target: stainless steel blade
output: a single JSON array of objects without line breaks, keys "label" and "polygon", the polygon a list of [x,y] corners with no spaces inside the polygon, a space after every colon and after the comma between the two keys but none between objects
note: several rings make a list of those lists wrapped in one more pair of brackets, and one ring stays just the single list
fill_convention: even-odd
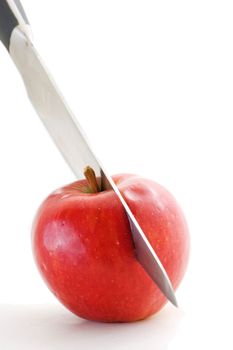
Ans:
[{"label": "stainless steel blade", "polygon": [[94,170],[97,176],[106,180],[108,184],[115,192],[125,209],[128,216],[131,228],[133,240],[135,245],[137,259],[156,284],[170,301],[177,306],[175,295],[170,281],[166,272],[157,256],[117,187],[105,171],[87,143],[86,138],[80,126],[77,122],[51,77],[29,38],[17,26],[12,33],[10,45],[10,54],[22,77],[30,99],[36,111],[40,117],[52,138],[74,173],[79,178],[83,178],[83,169],[87,166],[91,166]]}]

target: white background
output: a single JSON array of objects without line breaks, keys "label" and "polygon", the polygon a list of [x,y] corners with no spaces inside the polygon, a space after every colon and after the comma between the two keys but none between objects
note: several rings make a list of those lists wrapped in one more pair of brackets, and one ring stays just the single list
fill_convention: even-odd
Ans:
[{"label": "white background", "polygon": [[232,302],[233,284],[232,280],[233,206],[233,139],[232,135],[233,103],[233,9],[231,1],[218,0],[175,1],[99,0],[71,1],[23,0],[24,6],[32,26],[36,45],[88,136],[98,156],[111,174],[122,172],[136,173],[151,178],[167,187],[179,201],[186,215],[192,239],[192,252],[188,271],[177,293],[180,306],[178,310],[169,305],[156,316],[146,321],[124,325],[108,325],[89,322],[78,319],[57,302],[42,281],[35,267],[31,251],[30,233],[32,220],[39,204],[53,189],[75,180],[73,175],[56,149],[28,101],[22,82],[5,49],[0,46],[0,157],[1,161],[0,180],[0,210],[1,216],[0,239],[0,347],[5,350],[26,349],[110,349],[228,349],[232,348]]}]

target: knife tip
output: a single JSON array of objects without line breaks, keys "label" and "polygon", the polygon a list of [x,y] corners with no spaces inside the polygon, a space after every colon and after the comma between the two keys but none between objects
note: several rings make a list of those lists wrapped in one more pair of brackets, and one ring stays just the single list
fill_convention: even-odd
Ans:
[{"label": "knife tip", "polygon": [[173,294],[169,296],[169,300],[177,309],[179,307],[175,294],[173,292]]}]

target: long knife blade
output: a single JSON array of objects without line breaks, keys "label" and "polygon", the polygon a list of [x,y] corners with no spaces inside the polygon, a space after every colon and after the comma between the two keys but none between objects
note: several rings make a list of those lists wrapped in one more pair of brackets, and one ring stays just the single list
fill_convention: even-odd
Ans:
[{"label": "long knife blade", "polygon": [[108,184],[115,192],[124,207],[129,219],[131,230],[136,252],[136,257],[145,270],[168,299],[177,307],[177,302],[173,288],[168,276],[158,257],[154,251],[123,197],[111,178],[106,172],[92,151],[80,126],[73,115],[40,57],[29,37],[24,34],[18,26],[12,32],[10,44],[10,54],[22,77],[29,97],[35,109],[61,153],[75,174],[79,178],[83,178],[83,169],[87,166],[91,166],[99,178],[105,178]]}]

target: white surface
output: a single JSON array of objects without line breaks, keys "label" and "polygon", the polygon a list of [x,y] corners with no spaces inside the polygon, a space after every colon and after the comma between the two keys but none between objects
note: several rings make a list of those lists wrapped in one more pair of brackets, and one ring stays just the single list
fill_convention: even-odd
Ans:
[{"label": "white surface", "polygon": [[165,310],[155,318],[141,322],[124,324],[102,324],[79,319],[61,308],[49,305],[20,305],[4,305],[0,307],[1,316],[0,321],[1,348],[5,350],[31,349],[35,350],[66,349],[83,349],[88,350],[105,348],[114,350],[137,349],[142,349],[149,348],[152,343],[155,348],[162,349],[166,349],[168,344],[172,338],[179,325],[182,318],[182,311],[175,312],[170,310]]},{"label": "white surface", "polygon": [[128,1],[76,1],[56,2],[56,12],[52,1],[35,2],[24,0],[24,5],[31,23],[38,48],[87,134],[98,155],[111,174],[122,172],[132,172],[151,178],[167,187],[178,199],[185,212],[190,228],[192,243],[192,253],[189,268],[177,295],[181,309],[177,311],[170,304],[158,315],[146,321],[128,325],[107,325],[82,321],[72,315],[56,302],[42,281],[34,265],[30,243],[30,228],[36,210],[41,201],[54,189],[74,179],[28,102],[23,85],[5,50],[0,46],[0,104],[1,126],[0,130],[1,184],[0,206],[1,218],[0,243],[0,348],[5,349],[67,349],[78,348],[140,349],[144,348],[167,349],[232,349],[231,326],[233,284],[232,280],[233,188],[232,154],[233,150],[232,124],[233,39],[232,2],[228,1]]}]

